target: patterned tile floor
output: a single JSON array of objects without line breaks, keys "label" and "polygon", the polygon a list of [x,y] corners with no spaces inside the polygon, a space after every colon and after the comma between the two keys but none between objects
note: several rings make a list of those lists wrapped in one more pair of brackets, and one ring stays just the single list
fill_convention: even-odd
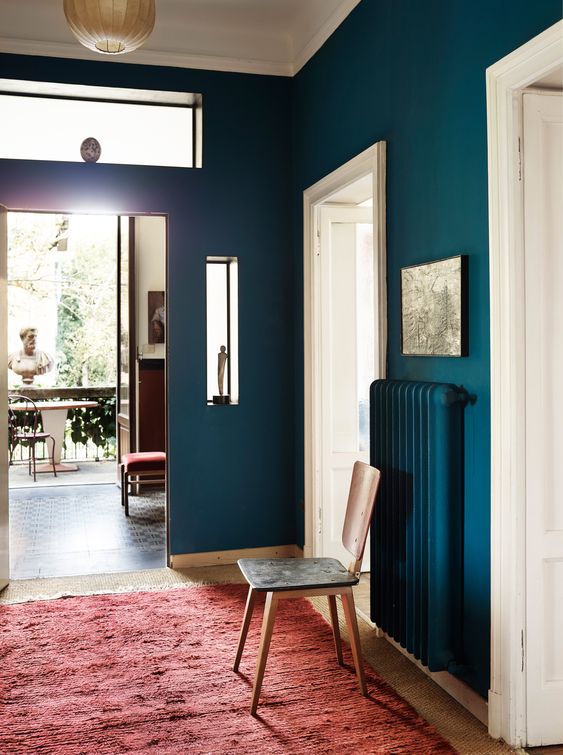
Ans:
[{"label": "patterned tile floor", "polygon": [[26,488],[10,490],[10,540],[11,562],[10,575],[12,579],[22,579],[91,574],[165,567],[166,540],[164,492],[160,490],[150,491],[144,490],[140,496],[130,496],[130,517],[126,518],[120,503],[120,491],[115,484]]}]

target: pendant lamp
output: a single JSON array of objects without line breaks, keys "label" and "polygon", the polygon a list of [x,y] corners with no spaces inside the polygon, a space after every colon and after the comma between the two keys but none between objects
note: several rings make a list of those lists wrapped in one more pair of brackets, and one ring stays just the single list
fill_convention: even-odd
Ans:
[{"label": "pendant lamp", "polygon": [[82,45],[91,50],[105,54],[115,55],[130,52],[141,46],[151,34],[155,21],[155,0],[64,0],[64,12],[68,23],[72,31]]}]

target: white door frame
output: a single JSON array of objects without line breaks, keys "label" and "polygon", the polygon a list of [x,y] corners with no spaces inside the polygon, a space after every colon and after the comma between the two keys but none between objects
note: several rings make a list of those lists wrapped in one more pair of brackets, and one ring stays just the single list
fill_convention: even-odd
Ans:
[{"label": "white door frame", "polygon": [[[8,400],[7,377],[8,370],[7,363],[7,328],[3,324],[0,328],[0,469],[0,591],[9,583],[9,501],[8,478],[8,415],[7,410]],[[7,209],[0,205],[0,323],[6,323],[8,314],[7,299]]]},{"label": "white door frame", "polygon": [[524,649],[525,645],[526,575],[525,527],[526,515],[525,477],[525,369],[523,208],[521,183],[519,179],[519,149],[521,130],[521,91],[563,64],[563,20],[487,69],[487,106],[489,198],[490,293],[491,369],[491,684],[489,692],[489,734],[516,747],[526,743],[526,685]]},{"label": "white door frame", "polygon": [[315,216],[317,207],[337,191],[368,175],[372,175],[373,217],[373,239],[377,278],[375,283],[378,294],[378,331],[376,335],[376,349],[379,356],[379,377],[384,377],[386,368],[387,329],[386,233],[385,180],[386,142],[378,142],[309,188],[304,193],[304,431],[305,531],[304,556],[309,557],[317,555],[316,531],[319,507],[318,498],[321,489],[319,476],[320,464],[320,434],[318,429],[320,414],[320,369],[315,356],[318,352],[320,323],[315,304],[318,299],[318,282],[314,273],[314,256],[317,251],[316,226]]}]

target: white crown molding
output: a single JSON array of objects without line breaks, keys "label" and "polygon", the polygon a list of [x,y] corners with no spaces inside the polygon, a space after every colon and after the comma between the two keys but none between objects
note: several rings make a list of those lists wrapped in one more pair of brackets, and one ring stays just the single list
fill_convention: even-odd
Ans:
[{"label": "white crown molding", "polygon": [[292,65],[292,71],[291,75],[296,75],[301,69],[316,53],[357,5],[359,4],[360,0],[344,0],[338,7],[336,11],[328,18],[303,48],[296,53],[293,53],[294,57]]},{"label": "white crown molding", "polygon": [[277,63],[268,61],[184,53],[155,51],[148,49],[142,49],[125,55],[109,56],[95,53],[78,45],[54,42],[41,42],[34,40],[4,38],[0,37],[0,52],[4,53],[36,56],[124,63],[157,66],[165,66],[204,70],[290,77],[294,74],[292,63]]}]

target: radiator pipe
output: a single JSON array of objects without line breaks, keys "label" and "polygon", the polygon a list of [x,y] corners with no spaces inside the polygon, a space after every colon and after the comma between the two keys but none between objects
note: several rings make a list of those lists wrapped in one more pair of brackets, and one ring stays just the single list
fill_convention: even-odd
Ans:
[{"label": "radiator pipe", "polygon": [[446,405],[451,405],[455,403],[462,403],[464,407],[468,404],[475,404],[477,399],[476,395],[471,395],[462,385],[445,393],[443,400]]}]

